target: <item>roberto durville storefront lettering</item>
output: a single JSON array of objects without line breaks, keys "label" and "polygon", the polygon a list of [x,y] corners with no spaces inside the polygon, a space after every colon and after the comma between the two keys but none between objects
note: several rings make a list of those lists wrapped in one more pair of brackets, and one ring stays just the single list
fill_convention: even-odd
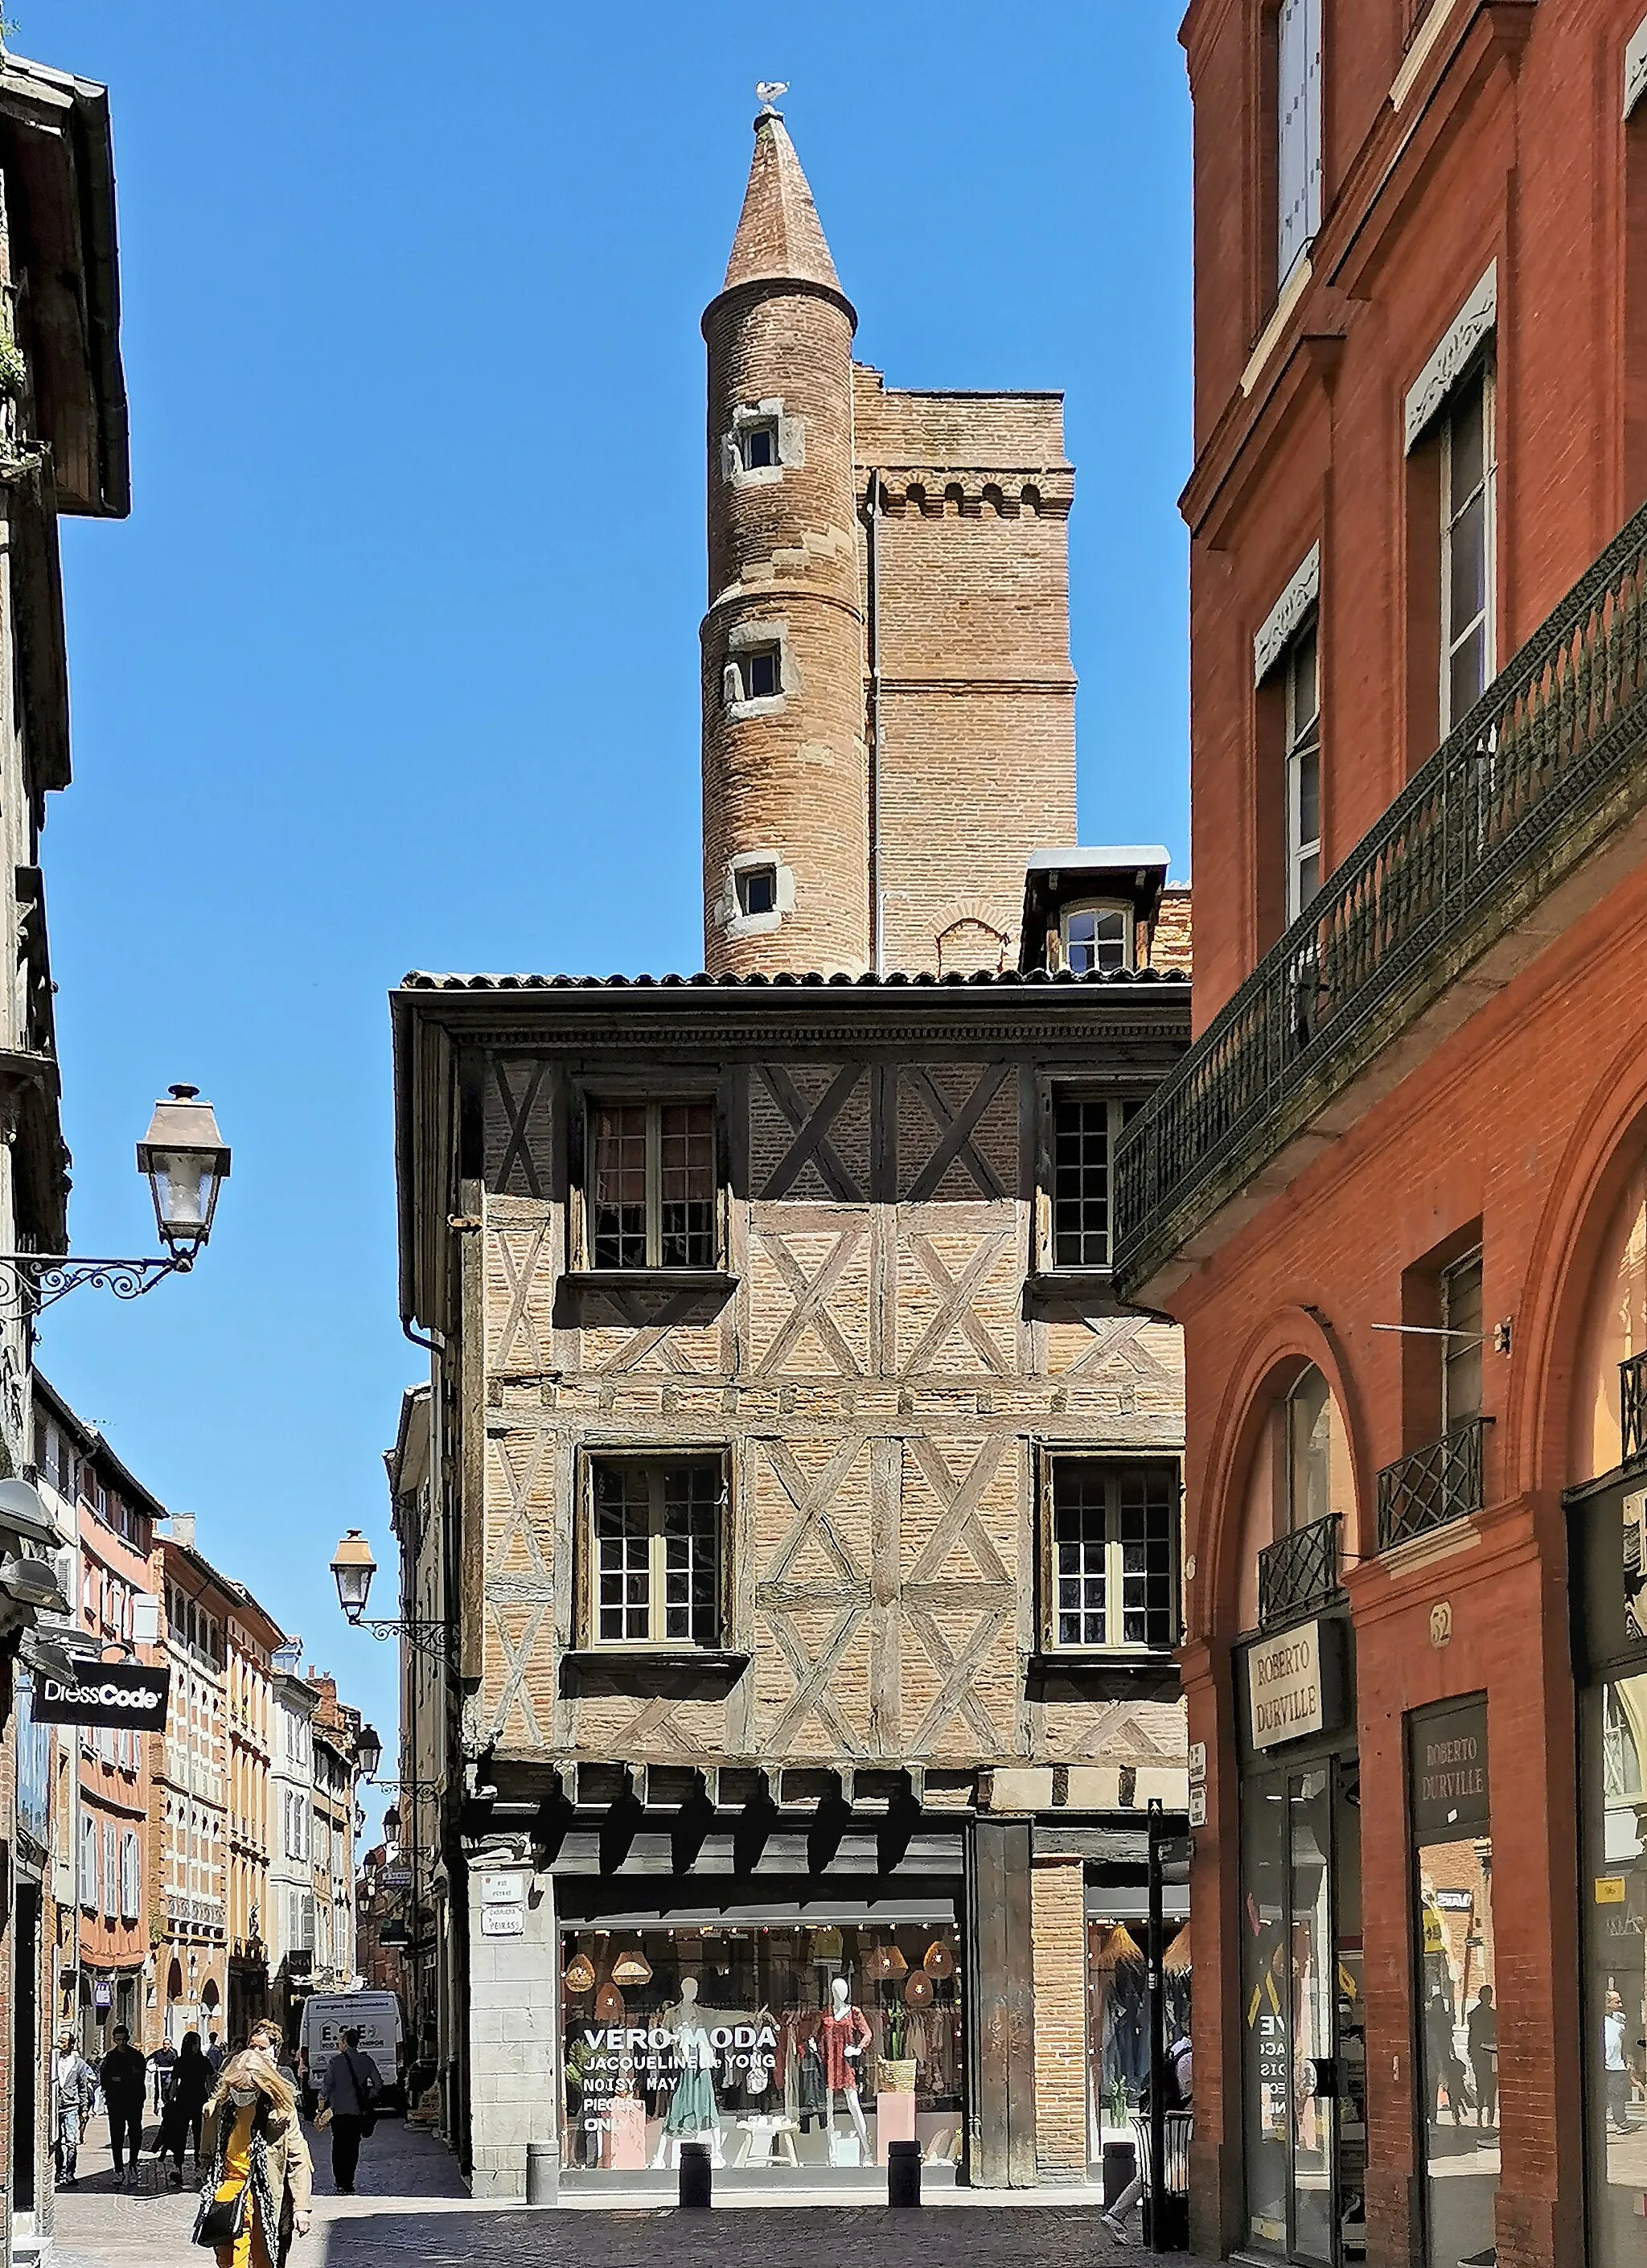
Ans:
[{"label": "roberto durville storefront lettering", "polygon": [[1318,1620],[1295,1627],[1275,1638],[1261,1641],[1249,1650],[1246,1661],[1251,1746],[1260,1751],[1335,1727],[1342,1711],[1341,1625]]}]

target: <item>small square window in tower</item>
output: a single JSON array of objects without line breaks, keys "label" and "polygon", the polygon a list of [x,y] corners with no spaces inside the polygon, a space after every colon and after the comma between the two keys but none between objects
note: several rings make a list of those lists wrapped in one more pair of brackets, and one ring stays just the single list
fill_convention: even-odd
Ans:
[{"label": "small square window in tower", "polygon": [[771,915],[777,911],[777,869],[776,864],[754,866],[739,872],[735,878],[739,916],[744,917]]},{"label": "small square window in tower", "polygon": [[779,460],[779,443],[776,419],[744,424],[739,433],[739,451],[743,470],[751,471],[777,467]]},{"label": "small square window in tower", "polygon": [[782,692],[781,659],[779,646],[774,645],[748,649],[737,658],[742,699],[752,700],[775,697]]}]

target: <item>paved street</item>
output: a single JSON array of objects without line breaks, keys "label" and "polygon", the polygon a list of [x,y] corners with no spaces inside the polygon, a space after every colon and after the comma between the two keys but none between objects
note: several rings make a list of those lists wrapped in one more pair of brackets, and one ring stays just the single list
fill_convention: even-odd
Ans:
[{"label": "paved street", "polygon": [[[790,2268],[835,2268],[849,2250],[856,2268],[947,2268],[962,2257],[979,2268],[1132,2268],[1151,2256],[1112,2242],[1092,2204],[990,2205],[975,2192],[957,2191],[918,2215],[871,2205],[773,2207],[728,2198],[711,2217],[649,2205],[621,2210],[487,2210],[473,2205],[440,2142],[393,2119],[382,2123],[362,2156],[359,2192],[348,2199],[333,2195],[324,2136],[310,2135],[317,2154],[315,2225],[307,2242],[294,2250],[292,2268],[363,2268],[387,2258],[408,2264],[540,2263],[547,2268],[657,2268],[660,2258],[689,2257],[697,2268],[767,2268],[778,2257]],[[195,2203],[194,2187],[130,2194],[114,2191],[104,2120],[97,2119],[82,2155],[79,2189],[59,2196],[55,2268],[177,2268],[195,2256],[188,2244]]]}]

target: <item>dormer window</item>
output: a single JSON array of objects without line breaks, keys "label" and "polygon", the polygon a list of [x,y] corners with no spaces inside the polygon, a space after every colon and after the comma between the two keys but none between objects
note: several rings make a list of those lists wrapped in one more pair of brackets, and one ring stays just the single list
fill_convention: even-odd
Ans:
[{"label": "dormer window", "polygon": [[1134,916],[1131,907],[1099,902],[1066,908],[1062,919],[1062,957],[1065,968],[1077,974],[1127,970],[1133,966]]},{"label": "dormer window", "polygon": [[779,460],[779,450],[777,420],[774,418],[744,425],[739,435],[739,455],[745,471],[755,471],[777,466]]}]

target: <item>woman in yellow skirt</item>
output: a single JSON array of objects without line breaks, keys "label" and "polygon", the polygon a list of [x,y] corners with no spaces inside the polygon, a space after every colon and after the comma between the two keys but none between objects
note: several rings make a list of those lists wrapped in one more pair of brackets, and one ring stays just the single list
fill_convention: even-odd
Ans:
[{"label": "woman in yellow skirt", "polygon": [[246,2210],[239,2235],[232,2244],[215,2248],[218,2268],[283,2268],[293,2236],[308,2234],[312,2198],[312,2162],[292,2092],[267,2053],[246,2050],[228,2060],[207,2108],[202,2150],[211,2174],[202,2193],[226,2201],[246,2193]]}]

